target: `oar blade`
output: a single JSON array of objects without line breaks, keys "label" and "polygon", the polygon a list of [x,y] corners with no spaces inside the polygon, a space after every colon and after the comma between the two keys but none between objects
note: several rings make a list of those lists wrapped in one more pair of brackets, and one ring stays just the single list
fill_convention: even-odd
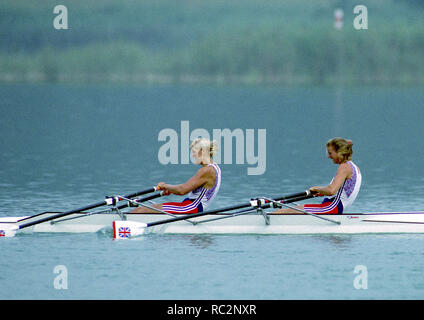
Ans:
[{"label": "oar blade", "polygon": [[146,223],[131,221],[113,221],[112,228],[113,226],[113,238],[116,239],[129,239],[133,237],[139,236],[145,233],[147,225]]},{"label": "oar blade", "polygon": [[18,229],[19,229],[18,226],[17,226],[13,224],[0,224],[0,237],[13,237],[15,236]]}]

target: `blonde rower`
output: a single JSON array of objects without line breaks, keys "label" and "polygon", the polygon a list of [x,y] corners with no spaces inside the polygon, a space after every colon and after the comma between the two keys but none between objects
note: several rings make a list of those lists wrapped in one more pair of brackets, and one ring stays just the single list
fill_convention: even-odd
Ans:
[{"label": "blonde rower", "polygon": [[[168,195],[172,194],[179,195],[184,195],[188,194],[186,198],[181,202],[170,202],[152,205],[157,209],[171,213],[177,214],[179,213],[184,214],[201,212],[207,209],[219,191],[221,180],[221,171],[218,165],[213,162],[213,156],[217,150],[217,145],[215,141],[210,141],[204,138],[200,138],[193,141],[190,147],[192,156],[197,164],[202,166],[193,177],[183,184],[173,185],[164,182],[160,182],[156,185],[159,189],[164,191],[164,195]],[[159,211],[144,207],[138,207],[131,212],[134,213],[150,213]]]},{"label": "blonde rower", "polygon": [[[316,214],[342,214],[355,200],[360,189],[362,178],[360,170],[352,161],[353,149],[353,144],[351,140],[346,140],[342,138],[334,138],[328,141],[326,145],[328,156],[338,167],[336,174],[328,186],[313,186],[309,190],[321,196],[326,196],[321,204],[307,204],[298,206],[299,209]],[[280,209],[274,213],[299,213],[299,211],[292,209]]]}]

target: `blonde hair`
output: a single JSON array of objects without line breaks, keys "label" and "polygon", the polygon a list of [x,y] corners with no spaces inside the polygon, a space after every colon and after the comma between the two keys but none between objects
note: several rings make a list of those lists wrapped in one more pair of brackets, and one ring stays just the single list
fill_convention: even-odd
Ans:
[{"label": "blonde hair", "polygon": [[339,157],[342,161],[343,162],[349,161],[352,159],[353,151],[353,143],[351,140],[347,140],[339,137],[337,137],[328,141],[326,144],[327,147],[331,146],[335,152],[339,155]]},{"label": "blonde hair", "polygon": [[190,146],[190,149],[199,151],[201,149],[202,153],[201,157],[202,163],[207,164],[212,163],[213,156],[215,155],[218,149],[218,146],[216,140],[211,141],[205,138],[198,138],[194,140],[193,140]]}]

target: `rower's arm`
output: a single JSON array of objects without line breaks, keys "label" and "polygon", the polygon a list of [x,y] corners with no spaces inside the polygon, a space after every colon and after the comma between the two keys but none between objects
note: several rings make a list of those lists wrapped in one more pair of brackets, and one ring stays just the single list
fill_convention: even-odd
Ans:
[{"label": "rower's arm", "polygon": [[325,186],[318,186],[312,187],[311,186],[310,191],[315,192],[321,195],[326,196],[331,196],[337,193],[341,187],[342,187],[345,180],[352,175],[352,170],[349,164],[345,163],[344,163],[339,166],[336,175],[333,180],[329,185]]},{"label": "rower's arm", "polygon": [[184,195],[195,189],[204,185],[209,181],[211,175],[210,172],[210,167],[202,167],[193,177],[183,184],[176,185],[172,185],[164,183],[159,183],[158,186],[161,190],[169,191],[171,193],[178,195]]}]

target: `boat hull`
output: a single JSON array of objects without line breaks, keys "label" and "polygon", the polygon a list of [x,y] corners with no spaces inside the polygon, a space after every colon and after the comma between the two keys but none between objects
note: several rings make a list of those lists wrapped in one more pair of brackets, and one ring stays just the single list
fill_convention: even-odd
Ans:
[{"label": "boat hull", "polygon": [[[213,214],[176,222],[163,224],[147,228],[147,233],[194,234],[347,234],[370,233],[424,233],[424,212],[410,212],[406,213],[380,213],[358,214],[328,215],[321,215],[324,217],[340,223],[338,224],[305,214],[285,214],[281,215],[273,214],[247,214],[236,216],[231,216],[227,214]],[[78,213],[65,218],[41,223],[28,228],[21,229],[17,233],[40,232],[89,233],[112,228],[112,222],[116,220],[122,220],[123,217],[115,213],[84,214]],[[126,220],[146,223],[169,219],[169,215],[159,214],[125,214]],[[47,216],[57,214],[57,212],[48,212],[32,217],[14,217],[0,218],[0,223],[24,223]]]}]

